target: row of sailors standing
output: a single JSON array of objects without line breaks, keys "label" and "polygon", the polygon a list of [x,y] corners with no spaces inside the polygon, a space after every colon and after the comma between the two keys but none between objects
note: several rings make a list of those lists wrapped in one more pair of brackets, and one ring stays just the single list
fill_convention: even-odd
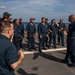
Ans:
[{"label": "row of sailors standing", "polygon": [[[60,18],[60,23],[58,24],[55,20],[54,18],[51,22],[51,25],[48,24],[48,19],[44,17],[41,18],[41,24],[40,22],[37,28],[39,41],[39,51],[42,52],[41,49],[43,49],[41,48],[46,49],[46,45],[49,49],[51,47],[52,39],[53,41],[54,48],[56,48],[56,35],[58,30],[58,44],[60,44],[60,39],[61,41],[62,46],[64,46],[64,32],[65,24],[61,22],[63,22],[62,18],[61,20]],[[13,42],[17,48],[17,51],[21,49],[19,48],[22,47],[22,41],[24,37],[24,27],[21,17],[18,22],[18,19],[14,19],[13,21],[14,27],[14,33]],[[36,29],[34,22],[35,19],[34,18],[30,18],[30,22],[26,25],[26,37],[28,40],[28,50],[31,51],[31,49],[35,49],[36,51],[35,45],[34,47],[35,43]]]},{"label": "row of sailors standing", "polygon": [[[51,22],[51,25],[48,24],[48,19],[44,17],[41,18],[41,24],[40,22],[37,28],[39,41],[39,52],[42,52],[42,48],[46,50],[46,45],[49,49],[51,47],[52,39],[53,41],[54,48],[56,48],[56,35],[58,31],[58,44],[60,44],[60,39],[61,41],[62,46],[64,46],[64,32],[65,24],[61,22],[63,22],[62,18],[61,20],[60,18],[60,23],[58,24],[54,18]],[[28,40],[28,50],[30,51],[32,49],[36,49],[34,45],[35,45],[35,40],[36,28],[34,22],[35,19],[34,18],[30,18],[30,23],[26,25],[26,36]]]},{"label": "row of sailors standing", "polygon": [[[41,49],[43,49],[41,48],[46,49],[46,45],[49,49],[51,47],[52,39],[53,41],[54,48],[56,48],[56,35],[58,31],[58,44],[60,44],[60,40],[63,47],[64,45],[64,32],[65,24],[64,24],[62,19],[60,19],[60,23],[58,24],[55,20],[54,18],[51,22],[51,25],[48,24],[48,19],[44,17],[42,17],[41,22],[38,26],[37,30],[38,30],[39,45],[39,51],[42,52]],[[19,48],[22,47],[22,41],[24,37],[24,26],[22,22],[22,19],[19,19],[19,22],[18,19],[14,19],[13,23],[14,25],[14,31],[15,33],[14,34],[13,41],[15,45],[17,48],[17,50],[21,49]],[[28,50],[35,49],[36,49],[34,45],[35,45],[35,40],[36,32],[36,28],[34,22],[34,18],[30,18],[30,22],[27,24],[26,29],[26,36],[28,40]],[[1,19],[4,21],[5,20],[6,22],[6,18],[4,19],[5,18]]]}]

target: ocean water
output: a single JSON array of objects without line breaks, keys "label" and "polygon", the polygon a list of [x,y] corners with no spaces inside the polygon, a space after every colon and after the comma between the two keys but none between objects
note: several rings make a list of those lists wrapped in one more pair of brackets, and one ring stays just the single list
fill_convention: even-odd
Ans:
[{"label": "ocean water", "polygon": [[[24,29],[26,29],[26,25],[30,22],[23,22],[24,26]],[[40,22],[34,22],[34,23],[36,27],[37,30],[37,27]],[[70,23],[65,23],[66,28],[68,28],[69,24]],[[51,24],[50,22],[49,24]]]}]

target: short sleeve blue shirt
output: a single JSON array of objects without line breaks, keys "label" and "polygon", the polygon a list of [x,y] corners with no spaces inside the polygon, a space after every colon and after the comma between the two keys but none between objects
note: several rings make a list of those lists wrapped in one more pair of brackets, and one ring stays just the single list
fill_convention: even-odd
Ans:
[{"label": "short sleeve blue shirt", "polygon": [[17,50],[14,44],[11,42],[10,41],[6,36],[0,34],[0,75],[14,75],[14,71],[11,67],[10,65],[18,61],[18,55]]}]

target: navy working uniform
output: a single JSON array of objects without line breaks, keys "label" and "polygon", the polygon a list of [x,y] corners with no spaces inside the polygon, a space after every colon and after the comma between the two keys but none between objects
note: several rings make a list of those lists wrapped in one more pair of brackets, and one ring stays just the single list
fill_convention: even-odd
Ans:
[{"label": "navy working uniform", "polygon": [[74,64],[75,66],[75,21],[71,23],[68,31],[68,35],[67,38],[69,39],[70,43],[69,42],[70,46],[69,44],[70,48],[69,46],[68,56],[70,52],[70,56],[72,64]]},{"label": "navy working uniform", "polygon": [[20,30],[20,25],[14,25],[14,35],[13,42],[17,48],[17,51],[20,50],[20,40],[22,39],[21,28]]},{"label": "navy working uniform", "polygon": [[20,40],[20,47],[22,47],[22,40],[24,37],[24,24],[23,23],[19,23],[21,31],[21,34],[23,38]]},{"label": "navy working uniform", "polygon": [[64,28],[66,28],[64,23],[60,24],[59,22],[58,34],[58,44],[60,44],[60,39],[61,41],[62,46],[64,46]]},{"label": "navy working uniform", "polygon": [[34,24],[33,22],[33,24],[29,23],[28,23],[26,27],[26,30],[28,34],[28,48],[29,50],[34,47],[35,41],[35,40],[34,36],[36,32],[36,28]]},{"label": "navy working uniform", "polygon": [[[46,37],[46,45],[48,48],[48,37]],[[49,23],[46,23],[47,27],[48,30],[49,28]]]},{"label": "navy working uniform", "polygon": [[[40,51],[42,46],[44,50],[45,49],[46,39],[48,32],[48,28],[46,23],[42,24],[44,23],[40,23],[38,26],[38,30],[37,28],[38,32],[39,44],[39,49]],[[42,38],[39,37],[42,36]]]},{"label": "navy working uniform", "polygon": [[56,39],[57,29],[58,29],[55,23],[53,26],[52,23],[49,27],[49,28],[52,32],[50,34],[49,45],[49,49],[51,46],[52,40],[53,38],[53,44],[55,49],[56,47]]},{"label": "navy working uniform", "polygon": [[18,59],[18,55],[17,50],[15,46],[11,41],[10,43],[10,39],[9,39],[5,36],[0,34],[0,75],[16,75],[14,73],[14,69],[12,69],[10,65],[18,61],[19,57]]}]

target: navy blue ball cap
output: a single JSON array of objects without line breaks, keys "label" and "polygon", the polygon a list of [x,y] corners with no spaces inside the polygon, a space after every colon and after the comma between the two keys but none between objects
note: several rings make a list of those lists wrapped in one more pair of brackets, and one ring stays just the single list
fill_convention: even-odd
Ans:
[{"label": "navy blue ball cap", "polygon": [[31,17],[30,20],[35,20],[35,18]]},{"label": "navy blue ball cap", "polygon": [[5,12],[4,11],[3,16],[11,16],[11,14],[7,12]]}]

